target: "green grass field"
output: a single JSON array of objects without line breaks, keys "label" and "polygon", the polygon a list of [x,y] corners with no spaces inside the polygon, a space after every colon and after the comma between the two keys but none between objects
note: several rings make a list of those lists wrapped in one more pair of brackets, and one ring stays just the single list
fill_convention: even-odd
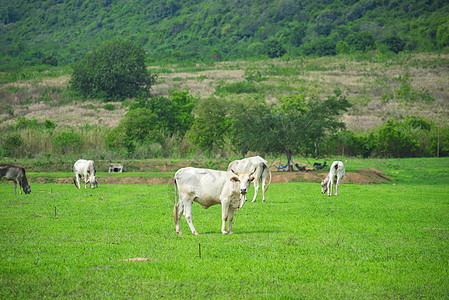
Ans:
[{"label": "green grass field", "polygon": [[[421,180],[412,180],[406,170],[414,169],[420,160],[386,160],[381,169],[394,177],[395,183],[371,185],[341,184],[338,198],[321,195],[319,183],[271,184],[267,194],[267,202],[246,203],[234,218],[234,235],[221,235],[221,206],[215,206],[205,210],[195,203],[193,209],[193,221],[200,236],[192,236],[184,219],[181,223],[182,236],[176,236],[173,219],[174,187],[170,185],[103,185],[98,189],[78,190],[71,184],[33,184],[31,195],[13,195],[13,184],[0,183],[0,298],[51,298],[55,297],[96,298],[299,298],[312,299],[359,298],[420,298],[447,299],[449,292],[449,187],[447,170],[449,160],[424,160],[425,175],[418,176]],[[353,168],[371,167],[367,161],[357,163]],[[134,258],[146,258],[146,261],[122,261]]]}]

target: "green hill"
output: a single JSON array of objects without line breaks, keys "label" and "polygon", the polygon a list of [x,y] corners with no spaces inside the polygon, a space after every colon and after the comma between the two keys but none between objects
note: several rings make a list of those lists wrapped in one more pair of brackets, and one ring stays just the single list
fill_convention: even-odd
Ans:
[{"label": "green hill", "polygon": [[248,58],[264,55],[275,57],[287,53],[293,56],[304,54],[332,55],[339,52],[364,51],[375,48],[397,52],[402,50],[415,51],[440,51],[449,45],[449,2],[442,0],[433,1],[417,0],[397,0],[391,1],[377,0],[301,1],[295,0],[261,1],[183,0],[143,0],[137,1],[115,0],[8,0],[0,2],[0,64],[4,65],[16,62],[24,62],[29,65],[44,63],[51,64],[63,64],[75,61],[84,56],[86,52],[113,37],[122,36],[135,41],[144,46],[151,58],[158,59],[166,58],[185,59],[210,59],[214,60]]}]

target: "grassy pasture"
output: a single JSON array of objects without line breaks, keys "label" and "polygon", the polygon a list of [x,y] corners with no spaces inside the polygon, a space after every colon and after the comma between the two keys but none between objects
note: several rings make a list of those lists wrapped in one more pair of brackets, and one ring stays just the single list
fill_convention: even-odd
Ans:
[{"label": "grassy pasture", "polygon": [[[217,206],[205,210],[195,203],[193,221],[201,236],[192,236],[184,219],[181,223],[182,236],[176,236],[172,213],[175,191],[172,185],[104,185],[94,190],[77,190],[70,184],[33,184],[31,195],[13,195],[13,184],[0,184],[0,275],[0,298],[82,297],[87,298],[140,298],[159,297],[182,298],[278,298],[287,297],[316,299],[329,298],[446,298],[449,293],[449,184],[432,180],[442,172],[428,170],[426,179],[419,183],[407,180],[403,171],[415,165],[414,161],[386,160],[384,168],[395,177],[397,184],[362,185],[342,184],[339,197],[330,197],[320,194],[320,184],[312,183],[271,184],[265,202],[247,203],[235,216],[234,235],[226,236],[221,235],[221,208]],[[447,160],[428,160],[424,165],[441,169]],[[362,167],[370,167],[368,160],[357,162]],[[144,257],[147,261],[122,261]]]}]

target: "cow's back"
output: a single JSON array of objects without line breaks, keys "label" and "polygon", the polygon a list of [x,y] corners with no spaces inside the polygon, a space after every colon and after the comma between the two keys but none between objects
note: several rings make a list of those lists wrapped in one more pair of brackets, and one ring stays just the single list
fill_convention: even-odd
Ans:
[{"label": "cow's back", "polygon": [[76,161],[74,165],[74,171],[78,173],[78,174],[82,174],[86,171],[89,171],[94,170],[94,165],[92,160],[87,160],[81,159],[77,161]]},{"label": "cow's back", "polygon": [[220,197],[226,192],[232,192],[227,190],[232,188],[233,183],[230,180],[232,174],[222,171],[213,170],[189,167],[183,168],[177,171],[174,177],[179,190],[180,194],[187,195],[206,208],[216,204],[220,204]]},{"label": "cow's back", "polygon": [[259,156],[255,156],[255,157],[246,158],[241,160],[238,160],[231,162],[228,168],[228,171],[232,170],[236,172],[251,172],[257,169],[257,171],[262,170],[264,169],[264,165],[268,166],[268,163],[264,159]]},{"label": "cow's back", "polygon": [[343,177],[345,173],[345,169],[344,165],[342,161],[334,161],[331,166],[330,171],[330,173],[334,175],[335,177],[338,174],[340,174],[340,177]]}]

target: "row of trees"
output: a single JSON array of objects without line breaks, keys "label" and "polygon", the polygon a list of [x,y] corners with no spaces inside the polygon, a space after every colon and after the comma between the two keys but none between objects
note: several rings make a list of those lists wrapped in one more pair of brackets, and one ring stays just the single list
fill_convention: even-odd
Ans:
[{"label": "row of trees", "polygon": [[[445,156],[449,155],[449,129],[441,128],[422,118],[414,116],[401,120],[389,120],[379,128],[364,134],[356,134],[345,129],[340,117],[351,105],[339,91],[326,99],[308,98],[304,94],[286,96],[280,99],[279,105],[270,105],[261,100],[252,99],[225,101],[213,97],[205,99],[196,99],[188,95],[186,91],[173,92],[171,98],[156,97],[136,102],[117,128],[110,132],[106,139],[106,144],[110,149],[126,151],[131,157],[136,149],[144,147],[165,149],[173,144],[173,139],[184,145],[185,149],[179,149],[183,156],[188,156],[193,152],[199,152],[213,156],[218,153],[235,154],[243,156],[251,151],[278,157],[285,155],[290,163],[294,156],[314,157],[336,155],[389,158],[394,157],[420,157]],[[172,153],[168,148],[165,155]]]},{"label": "row of trees", "polygon": [[292,95],[282,98],[279,106],[274,106],[252,99],[225,102],[216,98],[211,98],[199,100],[192,97],[185,91],[173,92],[171,98],[154,98],[133,102],[128,113],[122,120],[117,128],[111,129],[86,126],[82,128],[64,128],[47,119],[43,125],[36,120],[30,120],[19,117],[14,127],[4,133],[0,141],[0,152],[2,156],[17,157],[49,157],[55,154],[74,156],[86,155],[98,159],[114,159],[118,157],[135,158],[151,158],[174,157],[180,158],[228,156],[243,156],[250,151],[274,157],[286,157],[290,163],[294,156],[313,157],[342,156],[392,158],[449,156],[449,128],[438,126],[422,118],[414,116],[401,120],[389,120],[381,126],[363,134],[358,134],[344,129],[344,125],[339,120],[339,115],[348,108],[348,104],[344,96],[337,94],[330,96],[325,100],[313,99],[308,100],[302,95]]}]

